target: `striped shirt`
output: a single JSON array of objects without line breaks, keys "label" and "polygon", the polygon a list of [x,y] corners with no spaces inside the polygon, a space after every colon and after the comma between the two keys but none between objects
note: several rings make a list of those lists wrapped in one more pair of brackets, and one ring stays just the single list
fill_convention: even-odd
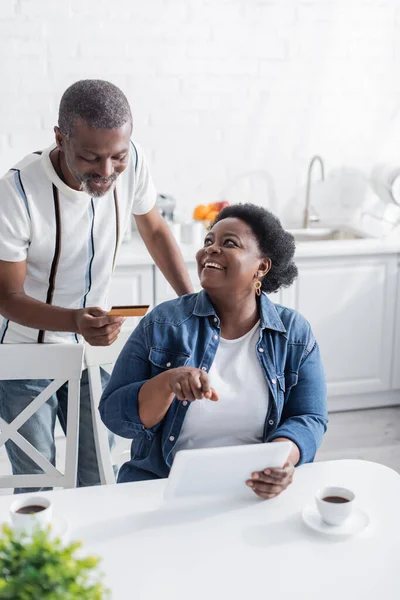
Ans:
[{"label": "striped shirt", "polygon": [[[26,261],[27,272],[24,286],[26,294],[45,303],[72,309],[93,306],[108,308],[107,295],[117,253],[132,213],[137,215],[146,214],[155,206],[156,193],[144,155],[140,147],[132,143],[128,166],[117,179],[115,188],[101,198],[92,198],[82,191],[74,190],[61,181],[53,167],[49,156],[55,144],[43,151],[30,154],[21,161],[0,180],[0,260],[12,262]],[[41,331],[25,327],[0,317],[0,343],[77,343],[79,336],[66,332]]]}]

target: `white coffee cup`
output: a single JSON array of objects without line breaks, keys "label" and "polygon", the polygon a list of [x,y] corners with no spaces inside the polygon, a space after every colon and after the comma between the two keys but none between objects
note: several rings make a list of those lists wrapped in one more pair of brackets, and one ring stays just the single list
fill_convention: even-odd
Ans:
[{"label": "white coffee cup", "polygon": [[[15,500],[10,507],[10,515],[14,528],[28,532],[32,532],[35,528],[44,528],[51,523],[53,510],[52,505],[49,499],[41,496],[31,496]],[[27,507],[36,507],[36,511],[28,512],[29,508]]]},{"label": "white coffee cup", "polygon": [[348,488],[331,486],[323,488],[316,493],[316,502],[317,508],[323,520],[330,525],[341,525],[350,515],[353,509],[355,494]]}]

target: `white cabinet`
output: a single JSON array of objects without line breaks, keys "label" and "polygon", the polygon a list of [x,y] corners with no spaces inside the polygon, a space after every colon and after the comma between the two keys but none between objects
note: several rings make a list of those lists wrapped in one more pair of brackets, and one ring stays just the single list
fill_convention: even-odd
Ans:
[{"label": "white cabinet", "polygon": [[154,278],[153,273],[154,269],[151,264],[146,266],[117,267],[112,278],[109,295],[109,305],[136,304],[154,304]]},{"label": "white cabinet", "polygon": [[[166,280],[159,269],[155,268],[155,304],[157,304],[177,297],[177,296],[173,289]],[[194,262],[185,263],[195,292],[199,292],[202,288],[199,281],[197,270],[197,264]],[[281,295],[281,291],[270,295],[269,298],[275,303],[281,303],[282,300]]]},{"label": "white cabinet", "polygon": [[398,258],[397,292],[396,297],[396,317],[394,331],[395,338],[394,341],[394,347],[392,365],[392,388],[400,391],[400,255]]},{"label": "white cabinet", "polygon": [[[151,264],[146,266],[140,266],[118,267],[116,268],[112,278],[109,294],[109,306],[129,304],[149,304],[154,307],[154,268]],[[126,320],[122,328],[127,331],[131,331],[137,326],[138,318],[132,317]]]},{"label": "white cabinet", "polygon": [[298,310],[309,320],[321,350],[327,378],[329,397],[365,394],[390,390],[392,383],[392,357],[393,353],[396,294],[397,259],[394,254],[373,256],[298,259],[297,263],[299,270],[299,276],[293,287],[283,291],[282,303]]},{"label": "white cabinet", "polygon": [[[155,268],[155,305],[160,304],[160,303],[177,297],[176,293],[167,281],[164,276],[158,268]],[[194,291],[197,292],[203,288],[201,288],[197,272],[197,264],[194,262],[186,263],[186,267],[193,285]]]},{"label": "white cabinet", "polygon": [[[400,275],[397,254],[378,254],[374,255],[323,257],[300,257],[296,261],[300,274],[294,285],[270,296],[270,300],[298,310],[309,320],[320,347],[327,378],[329,403],[330,410],[343,410],[400,403]],[[153,306],[177,296],[156,266],[132,266],[117,267],[112,281],[110,297],[110,304],[149,303]],[[185,263],[196,292],[201,289],[197,274],[197,265],[193,260]],[[132,329],[136,322],[129,319],[124,328]]]}]

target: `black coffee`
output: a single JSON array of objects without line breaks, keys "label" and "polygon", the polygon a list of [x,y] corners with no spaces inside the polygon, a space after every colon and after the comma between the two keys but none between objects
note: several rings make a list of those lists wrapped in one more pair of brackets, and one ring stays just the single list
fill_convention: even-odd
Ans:
[{"label": "black coffee", "polygon": [[346,498],[338,496],[328,496],[323,498],[323,500],[327,502],[340,504],[349,502],[350,501]]},{"label": "black coffee", "polygon": [[37,513],[43,511],[46,507],[39,505],[29,505],[27,506],[21,507],[20,509],[16,510],[16,513],[23,514],[32,514]]}]

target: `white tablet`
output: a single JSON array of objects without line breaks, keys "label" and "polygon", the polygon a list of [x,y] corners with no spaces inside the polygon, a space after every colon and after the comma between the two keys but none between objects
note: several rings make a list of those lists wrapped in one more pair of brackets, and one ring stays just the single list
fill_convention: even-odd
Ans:
[{"label": "white tablet", "polygon": [[253,493],[245,483],[254,471],[260,471],[270,467],[282,468],[287,460],[292,446],[292,442],[275,442],[225,447],[183,450],[177,452],[168,478],[164,496],[165,500],[203,496],[211,497],[222,496],[231,498],[249,496]]}]

